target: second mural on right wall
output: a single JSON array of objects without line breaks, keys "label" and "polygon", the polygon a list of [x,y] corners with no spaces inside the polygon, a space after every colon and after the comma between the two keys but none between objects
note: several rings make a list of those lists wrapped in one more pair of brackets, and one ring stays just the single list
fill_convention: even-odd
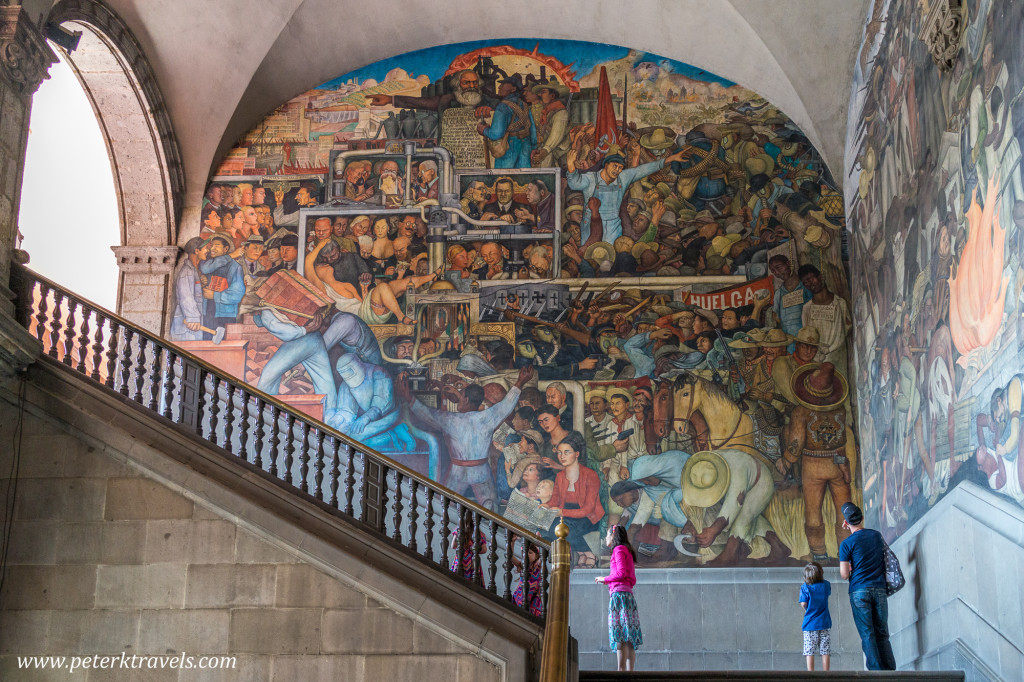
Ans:
[{"label": "second mural on right wall", "polygon": [[959,4],[942,0],[876,0],[867,21],[863,45],[856,61],[847,146],[845,182],[856,334],[856,363],[860,427],[863,446],[864,496],[870,519],[891,540],[906,530],[946,493],[963,481],[972,481],[1024,505],[1024,439],[1021,432],[1022,384],[1024,380],[1024,269],[1024,191],[1021,144],[1024,139],[1024,15],[1018,3],[965,0],[960,8],[964,28],[959,50],[951,64],[936,65],[921,37],[938,15]]}]

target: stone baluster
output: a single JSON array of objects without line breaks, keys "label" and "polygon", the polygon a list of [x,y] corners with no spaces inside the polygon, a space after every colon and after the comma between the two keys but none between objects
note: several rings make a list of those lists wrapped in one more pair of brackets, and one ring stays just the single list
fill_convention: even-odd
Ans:
[{"label": "stone baluster", "polygon": [[473,562],[473,576],[474,582],[484,586],[483,561],[483,552],[486,548],[481,546],[482,525],[481,518],[477,512],[472,512],[472,529],[473,533],[471,542]]},{"label": "stone baluster", "polygon": [[118,349],[119,348],[120,326],[113,318],[106,318],[108,333],[106,337],[106,367],[107,375],[105,381],[105,385],[109,388],[114,389],[115,385]]},{"label": "stone baluster", "polygon": [[278,455],[278,446],[280,442],[279,435],[279,422],[280,408],[272,403],[271,408],[270,439],[269,460],[269,473],[273,476],[277,477],[278,473],[277,461]]},{"label": "stone baluster", "polygon": [[132,394],[132,399],[141,403],[145,376],[147,354],[148,338],[144,335],[138,333],[138,346],[134,373],[135,377],[134,384],[134,391]]},{"label": "stone baluster", "polygon": [[164,369],[165,358],[167,354],[166,348],[154,341],[152,345],[152,352],[153,356],[151,364],[152,367],[149,379],[150,383],[150,399],[148,405],[149,409],[159,413],[161,390],[161,380]]},{"label": "stone baluster", "polygon": [[249,407],[252,398],[248,392],[243,388],[239,388],[239,393],[241,401],[239,440],[238,455],[246,461],[249,461],[248,453],[249,425],[250,418]]},{"label": "stone baluster", "polygon": [[167,347],[165,355],[167,355],[167,371],[166,380],[164,384],[163,393],[164,409],[163,416],[168,419],[173,419],[172,405],[176,388],[175,381],[176,367],[178,359],[177,353]]},{"label": "stone baluster", "polygon": [[88,375],[87,358],[90,352],[90,339],[89,334],[90,330],[89,320],[92,315],[92,311],[83,305],[81,309],[81,323],[79,327],[79,336],[77,341],[78,349],[78,362],[75,368],[79,373]]},{"label": "stone baluster", "polygon": [[412,551],[417,551],[417,539],[418,527],[417,523],[418,517],[418,499],[419,483],[414,477],[410,482],[409,529],[409,540],[407,545]]},{"label": "stone baluster", "polygon": [[444,496],[442,500],[442,506],[443,512],[442,516],[441,543],[442,564],[447,568],[449,564],[448,556],[450,527],[450,509],[451,501],[449,497]]},{"label": "stone baluster", "polygon": [[424,524],[425,530],[425,555],[428,561],[433,561],[433,544],[434,532],[433,534],[434,523],[433,504],[435,492],[432,487],[427,487],[425,520]]},{"label": "stone baluster", "polygon": [[294,453],[295,449],[293,428],[295,419],[294,415],[289,412],[285,418],[286,426],[284,434],[285,457],[284,458],[284,469],[282,479],[289,484],[293,484],[293,476],[292,471],[294,460]]},{"label": "stone baluster", "polygon": [[234,397],[236,389],[235,385],[231,381],[226,381],[225,384],[226,391],[225,410],[224,442],[222,447],[230,452],[234,453],[232,446],[232,440],[234,429],[235,412],[234,405]]},{"label": "stone baluster", "polygon": [[325,435],[321,428],[316,428],[315,444],[314,473],[314,489],[313,494],[316,499],[320,501],[324,501],[322,486],[324,462],[324,452],[323,443]]},{"label": "stone baluster", "polygon": [[328,478],[331,495],[331,504],[336,509],[341,509],[338,497],[338,493],[340,474],[340,462],[339,441],[337,437],[331,436],[331,449],[332,455],[331,466]]},{"label": "stone baluster", "polygon": [[497,532],[497,522],[493,519],[489,519],[489,526],[488,561],[488,575],[487,588],[491,593],[496,593],[497,554],[496,536]]},{"label": "stone baluster", "polygon": [[354,450],[347,442],[345,446],[347,453],[347,468],[345,482],[345,492],[346,496],[345,513],[351,517],[353,514],[353,507],[355,483]]},{"label": "stone baluster", "polygon": [[123,336],[124,342],[119,357],[121,366],[120,385],[120,393],[128,398],[129,395],[129,382],[131,375],[131,367],[133,366],[132,355],[132,340],[136,333],[129,327],[123,327]]},{"label": "stone baluster", "polygon": [[258,469],[263,469],[263,461],[262,452],[264,445],[264,437],[265,433],[264,428],[265,412],[266,406],[262,399],[257,397],[255,400],[256,405],[255,441],[253,447],[253,463]]},{"label": "stone baluster", "polygon": [[36,325],[36,335],[39,341],[43,343],[46,332],[48,317],[47,301],[50,290],[48,286],[44,283],[40,282],[38,286],[38,303],[36,307],[35,323]]},{"label": "stone baluster", "polygon": [[[219,391],[221,379],[211,373],[210,377],[212,385],[212,390],[210,404],[210,409],[209,434],[207,439],[215,445],[218,445],[218,432],[220,408]],[[205,383],[200,385],[205,387]]]},{"label": "stone baluster", "polygon": [[456,570],[458,575],[463,576],[465,572],[463,565],[463,560],[466,550],[465,544],[467,533],[472,533],[472,520],[467,508],[460,506],[457,526],[456,531],[457,535],[456,552],[456,556],[453,562],[457,566]]},{"label": "stone baluster", "polygon": [[[75,318],[78,307],[78,300],[68,295],[67,300],[67,313],[63,343],[63,363],[68,366],[73,366],[74,362],[75,348],[75,338],[77,330]],[[83,315],[85,311],[83,306]]]},{"label": "stone baluster", "polygon": [[106,337],[104,333],[104,327],[106,319],[100,312],[95,311],[95,320],[96,326],[93,338],[92,351],[92,368],[90,376],[94,381],[101,382],[101,377],[100,368],[103,361],[103,356],[105,348],[104,342]]},{"label": "stone baluster", "polygon": [[58,348],[58,343],[61,337],[60,331],[62,327],[62,303],[64,299],[64,293],[58,289],[53,289],[53,303],[51,331],[49,338],[49,344],[48,355],[56,359],[59,355]]},{"label": "stone baluster", "polygon": [[309,423],[303,419],[300,423],[300,431],[301,435],[299,455],[299,471],[300,481],[299,488],[304,494],[309,492],[308,478],[309,468],[309,444],[308,439],[310,427]]}]

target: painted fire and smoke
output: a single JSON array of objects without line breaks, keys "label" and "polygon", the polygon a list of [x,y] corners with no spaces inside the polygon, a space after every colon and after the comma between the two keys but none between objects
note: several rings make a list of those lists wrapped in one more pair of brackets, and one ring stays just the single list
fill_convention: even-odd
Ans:
[{"label": "painted fire and smoke", "polygon": [[939,69],[921,38],[938,24],[947,3],[875,2],[855,69],[845,181],[854,303],[856,365],[866,513],[890,541],[906,530],[960,482],[969,481],[1024,505],[1024,440],[1021,436],[1022,375],[1024,364],[1024,273],[1020,259],[1024,248],[1024,189],[1020,148],[1024,133],[1024,52],[1021,48],[1024,20],[1019,6],[982,0],[953,3],[964,31],[951,67]]},{"label": "painted fire and smoke", "polygon": [[444,46],[393,58],[330,81],[279,106],[227,154],[207,189],[201,220],[176,276],[173,338],[184,347],[371,447],[550,538],[552,509],[565,515],[577,566],[603,562],[601,539],[607,524],[627,524],[645,566],[795,565],[812,557],[834,562],[843,533],[834,510],[847,500],[861,501],[860,473],[849,388],[847,342],[852,324],[846,271],[843,199],[816,150],[792,120],[756,93],[691,66],[619,47],[566,41],[501,41]]}]

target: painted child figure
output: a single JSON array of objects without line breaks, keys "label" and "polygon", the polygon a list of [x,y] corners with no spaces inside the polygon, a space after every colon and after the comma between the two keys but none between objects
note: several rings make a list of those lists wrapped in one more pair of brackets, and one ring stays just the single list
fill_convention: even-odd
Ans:
[{"label": "painted child figure", "polygon": [[799,600],[805,611],[802,625],[803,635],[803,651],[808,671],[814,671],[814,657],[817,653],[822,659],[822,670],[830,671],[830,655],[831,651],[830,638],[831,619],[828,604],[831,588],[830,583],[824,579],[822,566],[816,562],[811,562],[804,567],[804,584],[801,586]]}]

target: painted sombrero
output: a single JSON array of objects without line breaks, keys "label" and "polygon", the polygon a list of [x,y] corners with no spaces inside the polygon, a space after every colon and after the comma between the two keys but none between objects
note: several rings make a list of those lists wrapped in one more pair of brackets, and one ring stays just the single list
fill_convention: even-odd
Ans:
[{"label": "painted sombrero", "polygon": [[791,386],[798,402],[809,409],[816,411],[827,411],[839,407],[846,400],[848,393],[848,387],[846,379],[835,367],[831,362],[820,363],[812,363],[799,367],[794,373],[791,380]]}]

